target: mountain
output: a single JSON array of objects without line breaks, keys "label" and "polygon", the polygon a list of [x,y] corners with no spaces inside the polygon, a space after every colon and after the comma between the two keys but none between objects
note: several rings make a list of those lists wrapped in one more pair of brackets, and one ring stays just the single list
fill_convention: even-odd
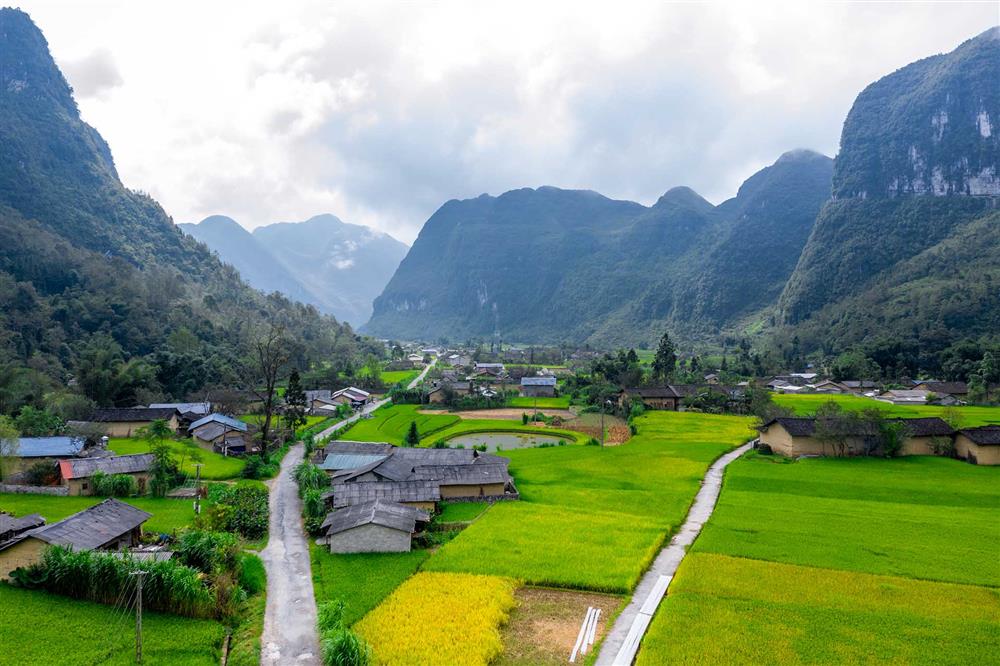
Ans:
[{"label": "mountain", "polygon": [[291,298],[315,305],[320,310],[355,325],[363,324],[371,315],[373,301],[388,281],[409,247],[390,236],[363,226],[344,223],[334,215],[324,214],[296,223],[279,223],[256,228],[251,234],[230,218],[222,216],[212,216],[197,224],[180,224],[181,228],[216,252],[223,261],[235,267],[252,286],[265,292],[278,291]]},{"label": "mountain", "polygon": [[515,190],[496,197],[484,195],[472,200],[446,202],[425,224],[413,246],[375,304],[374,313],[365,330],[381,336],[411,338],[488,336],[497,333],[509,340],[590,342],[600,344],[650,344],[666,327],[688,339],[716,334],[772,304],[793,269],[817,213],[830,192],[832,160],[810,151],[792,151],[749,179],[734,198],[716,207],[687,187],[672,188],[650,208],[634,202],[612,200],[592,191],[570,191],[549,187]]},{"label": "mountain", "polygon": [[1000,218],[997,213],[1000,189],[1000,28],[993,28],[948,53],[917,61],[873,83],[858,96],[845,122],[833,177],[833,199],[824,206],[779,301],[778,312],[784,338],[798,337],[804,349],[838,350],[888,337],[918,341],[929,354],[961,338],[997,338],[1000,303]]},{"label": "mountain", "polygon": [[[5,379],[26,386],[18,399],[41,404],[41,393],[88,373],[98,385],[120,384],[128,388],[100,399],[121,404],[135,404],[139,388],[160,396],[182,397],[213,384],[237,384],[243,343],[257,323],[283,324],[296,344],[296,360],[304,369],[315,361],[359,353],[361,342],[350,329],[306,306],[276,295],[266,296],[248,287],[234,270],[222,264],[206,247],[181,232],[152,198],[121,185],[108,145],[94,129],[81,120],[71,89],[53,61],[43,35],[23,11],[0,8],[0,200],[0,367]],[[0,411],[13,410],[7,384],[0,401]]]},{"label": "mountain", "polygon": [[311,302],[309,293],[287,269],[249,232],[231,218],[219,215],[207,217],[198,224],[177,224],[179,228],[207,246],[216,253],[221,260],[237,269],[243,279],[255,288],[266,293],[279,292],[292,299],[303,302]]}]

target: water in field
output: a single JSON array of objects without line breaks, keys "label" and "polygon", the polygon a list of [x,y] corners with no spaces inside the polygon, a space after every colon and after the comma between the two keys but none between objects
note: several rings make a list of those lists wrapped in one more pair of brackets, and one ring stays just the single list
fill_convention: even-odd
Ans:
[{"label": "water in field", "polygon": [[537,447],[543,445],[558,445],[561,439],[567,444],[571,443],[564,438],[548,435],[525,433],[519,433],[498,432],[496,433],[477,433],[462,435],[449,439],[447,443],[449,447],[456,447],[460,445],[468,449],[485,444],[488,452],[494,452],[498,450],[506,450]]}]

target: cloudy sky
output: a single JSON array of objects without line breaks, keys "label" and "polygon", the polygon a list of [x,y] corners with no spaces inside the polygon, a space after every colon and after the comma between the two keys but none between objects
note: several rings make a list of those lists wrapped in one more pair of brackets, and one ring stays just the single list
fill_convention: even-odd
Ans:
[{"label": "cloudy sky", "polygon": [[370,225],[411,243],[425,219],[447,200],[541,185],[588,189],[649,204],[673,185],[689,185],[715,203],[733,195],[741,181],[788,149],[804,147],[835,155],[842,121],[858,91],[876,78],[921,57],[949,50],[1000,21],[998,2],[823,3],[511,2],[229,2],[44,0],[20,2],[45,33],[54,56],[74,88],[83,115],[109,142],[125,185],[151,193],[179,223],[218,213],[231,216],[248,228],[330,212],[347,221]]}]

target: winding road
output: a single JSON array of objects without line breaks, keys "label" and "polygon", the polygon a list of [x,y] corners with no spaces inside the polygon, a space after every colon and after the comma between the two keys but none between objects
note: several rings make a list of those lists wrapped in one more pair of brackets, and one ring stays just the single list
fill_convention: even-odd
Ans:
[{"label": "winding road", "polygon": [[[293,474],[294,467],[303,459],[304,445],[300,443],[292,446],[282,461],[279,475],[268,482],[270,516],[268,544],[261,554],[267,573],[267,596],[260,663],[264,666],[279,666],[285,664],[317,665],[322,662],[317,627],[317,609],[312,581],[308,538],[304,532],[302,524],[302,508]],[[348,424],[390,402],[385,399],[369,405],[357,413],[321,432],[316,439],[321,440]],[[414,388],[434,365],[435,359],[407,387]]]}]

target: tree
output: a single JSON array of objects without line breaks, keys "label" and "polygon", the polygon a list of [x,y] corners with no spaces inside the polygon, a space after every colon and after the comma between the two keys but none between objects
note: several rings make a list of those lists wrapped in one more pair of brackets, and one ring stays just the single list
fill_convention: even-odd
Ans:
[{"label": "tree", "polygon": [[381,386],[382,363],[380,359],[373,354],[369,354],[366,359],[364,367],[367,375],[373,386]]},{"label": "tree", "polygon": [[60,433],[65,423],[59,417],[44,409],[37,409],[27,404],[20,411],[15,420],[15,424],[22,436],[35,437],[47,436]]},{"label": "tree", "polygon": [[10,458],[16,457],[19,447],[19,433],[13,422],[7,416],[0,416],[0,481],[6,481],[8,473],[9,461]]},{"label": "tree", "polygon": [[244,374],[248,388],[261,404],[262,418],[260,433],[261,452],[264,459],[268,459],[273,416],[275,412],[277,380],[289,359],[288,343],[283,324],[270,324],[265,327],[259,327],[250,334],[244,365]]},{"label": "tree", "polygon": [[404,445],[410,447],[415,447],[419,445],[420,439],[416,423],[415,421],[411,421],[407,434],[404,441]]},{"label": "tree", "polygon": [[293,369],[290,374],[288,384],[285,393],[285,420],[290,430],[294,433],[297,429],[305,424],[307,420],[305,414],[307,406],[307,400],[305,392],[302,388],[300,381],[300,377],[297,369]]},{"label": "tree", "polygon": [[152,445],[159,444],[172,437],[174,433],[164,419],[156,419],[147,426],[140,428],[137,434]]},{"label": "tree", "polygon": [[676,366],[677,358],[675,346],[671,340],[668,332],[664,332],[659,342],[652,366],[654,377],[659,380],[664,380],[675,370]]},{"label": "tree", "polygon": [[829,401],[818,407],[815,417],[814,432],[813,436],[824,445],[824,454],[826,443],[831,445],[835,455],[846,455],[850,440],[858,434],[856,420],[851,413],[845,412],[837,402]]},{"label": "tree", "polygon": [[161,442],[153,445],[151,450],[154,459],[149,471],[150,475],[150,491],[154,496],[163,497],[176,484],[179,473],[179,469],[168,445]]}]

